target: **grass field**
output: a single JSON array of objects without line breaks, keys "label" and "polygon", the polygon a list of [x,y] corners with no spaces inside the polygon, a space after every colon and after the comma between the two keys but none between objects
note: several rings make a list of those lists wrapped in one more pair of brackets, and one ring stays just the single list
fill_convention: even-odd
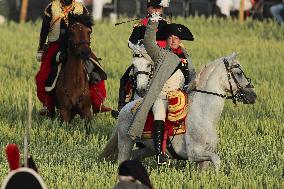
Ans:
[{"label": "grass field", "polygon": [[[204,64],[219,57],[227,55],[234,51],[239,53],[238,59],[241,63],[247,75],[252,78],[258,97],[256,104],[252,105],[240,105],[236,108],[229,100],[226,105],[218,126],[218,131],[220,139],[218,149],[222,161],[221,172],[216,176],[212,168],[204,172],[199,172],[194,163],[174,161],[170,167],[158,169],[153,158],[149,158],[144,161],[150,174],[151,179],[155,188],[185,189],[190,188],[284,188],[284,102],[283,98],[284,90],[284,29],[271,22],[257,22],[249,20],[242,24],[234,20],[227,20],[196,18],[178,18],[172,21],[188,25],[195,37],[195,42],[184,42],[190,54],[194,65],[199,71]],[[35,24],[30,23],[23,25],[12,23],[0,26],[0,180],[3,180],[8,171],[4,150],[7,143],[18,143],[23,151],[23,135],[27,117],[27,99],[29,87],[33,92],[33,99],[34,105],[32,130],[29,148],[31,153],[36,161],[42,176],[49,188],[91,188],[111,188],[117,181],[117,164],[97,161],[98,155],[107,141],[116,123],[109,114],[95,115],[92,121],[93,131],[90,137],[86,139],[82,121],[77,118],[70,127],[60,125],[58,120],[52,121],[39,118],[36,112],[42,107],[36,97],[34,77],[40,67],[35,58],[40,26],[40,21]],[[102,22],[95,25],[92,36],[92,47],[98,56],[103,59],[102,63],[108,74],[109,78],[107,82],[108,94],[107,105],[116,107],[119,83],[119,79],[130,62],[131,58],[131,53],[127,46],[127,41],[132,29],[132,23],[114,27],[112,23]]]}]

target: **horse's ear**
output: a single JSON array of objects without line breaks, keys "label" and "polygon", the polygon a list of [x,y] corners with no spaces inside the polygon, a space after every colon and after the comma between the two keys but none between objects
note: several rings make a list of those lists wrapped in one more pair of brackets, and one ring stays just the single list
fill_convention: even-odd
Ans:
[{"label": "horse's ear", "polygon": [[237,52],[234,52],[226,58],[230,61],[231,61],[235,60],[238,54]]}]

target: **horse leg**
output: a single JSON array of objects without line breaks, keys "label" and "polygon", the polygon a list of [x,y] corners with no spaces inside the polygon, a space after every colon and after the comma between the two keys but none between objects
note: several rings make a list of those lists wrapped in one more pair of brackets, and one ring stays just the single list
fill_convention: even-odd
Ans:
[{"label": "horse leg", "polygon": [[[220,158],[217,154],[210,151],[206,151],[206,150],[202,152],[193,158],[197,161],[200,162],[201,162],[201,166],[206,166],[206,161],[211,161],[213,164],[215,168],[215,172],[218,173],[220,168],[221,162]],[[204,161],[204,165],[202,164]]]},{"label": "horse leg", "polygon": [[70,122],[73,118],[74,116],[70,110],[64,109],[60,109],[60,112],[61,118],[64,122],[69,123],[70,123]]},{"label": "horse leg", "polygon": [[148,157],[153,156],[156,154],[154,150],[152,148],[146,147],[142,149],[137,149],[133,150],[132,155],[132,159],[141,161],[142,160]]},{"label": "horse leg", "polygon": [[202,171],[207,169],[209,166],[210,161],[202,161],[204,162],[199,162],[198,164],[198,168]]},{"label": "horse leg", "polygon": [[83,120],[84,118],[84,123],[86,131],[86,134],[88,137],[91,131],[91,127],[90,123],[92,116],[92,112],[91,114],[90,108],[86,108],[80,112],[80,116]]},{"label": "horse leg", "polygon": [[123,136],[120,135],[120,132],[118,135],[118,147],[119,151],[118,156],[118,160],[119,164],[126,160],[129,160],[131,157],[132,150],[135,143],[135,142],[125,135]]}]

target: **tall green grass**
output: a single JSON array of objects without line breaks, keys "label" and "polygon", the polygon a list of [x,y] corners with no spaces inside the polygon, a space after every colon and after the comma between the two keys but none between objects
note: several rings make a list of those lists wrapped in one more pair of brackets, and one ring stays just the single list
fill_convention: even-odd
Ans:
[{"label": "tall green grass", "polygon": [[[229,100],[226,105],[218,126],[219,138],[218,153],[221,157],[222,163],[220,174],[216,175],[212,168],[204,172],[199,172],[194,163],[173,161],[171,167],[157,168],[154,158],[144,160],[155,188],[284,188],[284,116],[284,102],[283,98],[284,90],[284,29],[271,22],[259,22],[248,20],[242,24],[235,20],[225,20],[214,18],[178,18],[172,21],[187,25],[191,30],[195,38],[195,42],[184,42],[191,56],[194,66],[199,70],[205,64],[219,57],[227,55],[235,51],[239,53],[238,58],[248,76],[252,78],[258,97],[256,104],[252,105],[240,105],[236,108]],[[11,23],[0,26],[0,157],[0,180],[3,180],[8,171],[4,150],[7,143],[18,143],[23,150],[23,135],[27,117],[27,99],[29,87],[33,90],[33,100],[34,104],[32,129],[29,148],[39,168],[40,173],[47,184],[48,188],[111,188],[117,181],[117,164],[97,161],[98,155],[106,143],[116,123],[108,114],[95,115],[91,123],[93,127],[92,134],[86,139],[83,122],[77,117],[70,126],[61,125],[58,119],[53,121],[37,117],[37,111],[42,107],[36,97],[34,77],[40,66],[35,59],[40,26],[39,22],[22,25]],[[127,41],[132,29],[132,24],[125,24],[117,27],[107,22],[99,22],[94,25],[92,37],[92,47],[98,56],[103,59],[102,64],[110,77],[106,83],[108,91],[107,105],[116,107],[118,94],[119,80],[125,69],[130,65],[131,53],[127,46]]]}]

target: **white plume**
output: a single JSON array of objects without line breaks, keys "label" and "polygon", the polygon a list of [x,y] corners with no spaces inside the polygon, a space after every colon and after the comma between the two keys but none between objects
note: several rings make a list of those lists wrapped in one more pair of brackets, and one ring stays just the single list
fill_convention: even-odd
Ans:
[{"label": "white plume", "polygon": [[169,7],[170,0],[161,0],[161,3],[159,5],[163,7]]}]

